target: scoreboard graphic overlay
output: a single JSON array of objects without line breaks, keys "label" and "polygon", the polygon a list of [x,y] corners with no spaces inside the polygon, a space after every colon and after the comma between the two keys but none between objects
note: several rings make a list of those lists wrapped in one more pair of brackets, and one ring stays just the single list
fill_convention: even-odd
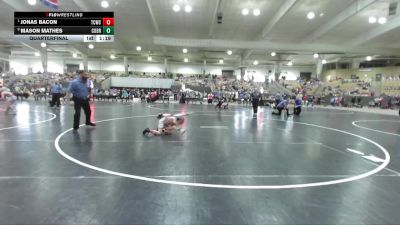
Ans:
[{"label": "scoreboard graphic overlay", "polygon": [[14,12],[14,36],[17,40],[24,41],[38,41],[43,42],[47,41],[78,42],[114,42],[114,27],[115,23],[114,18],[114,12]]}]

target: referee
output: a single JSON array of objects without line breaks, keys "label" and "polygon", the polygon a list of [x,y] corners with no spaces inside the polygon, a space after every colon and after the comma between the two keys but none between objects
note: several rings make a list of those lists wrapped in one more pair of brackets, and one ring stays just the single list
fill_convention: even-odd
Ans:
[{"label": "referee", "polygon": [[90,92],[90,88],[88,85],[88,74],[84,71],[80,71],[78,72],[79,76],[78,78],[70,82],[68,90],[72,95],[72,99],[74,102],[74,107],[75,111],[74,118],[73,128],[75,131],[79,128],[80,116],[81,108],[83,108],[86,118],[86,125],[91,126],[96,126],[95,124],[90,121],[91,114],[91,110],[89,105],[90,95],[89,97]]}]

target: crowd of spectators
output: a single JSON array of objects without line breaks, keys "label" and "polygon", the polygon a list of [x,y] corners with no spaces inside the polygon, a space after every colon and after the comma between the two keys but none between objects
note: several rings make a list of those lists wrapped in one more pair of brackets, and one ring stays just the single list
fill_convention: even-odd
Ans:
[{"label": "crowd of spectators", "polygon": [[156,93],[157,99],[165,100],[169,101],[170,97],[172,97],[178,92],[174,92],[170,89],[149,89],[127,88],[118,88],[104,89],[96,88],[93,93],[94,100],[103,101],[124,101],[126,102],[131,101],[135,98],[140,98],[143,102],[153,97],[149,96],[153,93]]},{"label": "crowd of spectators", "polygon": [[[149,89],[127,88],[118,88],[104,89],[100,88],[102,81],[114,74],[112,73],[93,73],[91,77],[94,87],[92,92],[95,100],[104,101],[131,101],[136,98],[146,101],[150,98],[150,94],[153,92],[157,93],[157,99],[164,100],[174,100],[179,101],[183,96],[187,99],[207,99],[210,93],[213,97],[213,101],[224,98],[226,102],[236,102],[246,104],[250,103],[250,96],[253,91],[263,89],[264,98],[268,98],[278,92],[286,92],[281,90],[271,91],[274,83],[287,89],[292,96],[296,96],[301,95],[304,102],[309,102],[312,98],[312,103],[319,104],[329,104],[335,106],[366,106],[386,108],[392,108],[399,104],[400,88],[400,76],[382,76],[380,94],[376,96],[373,83],[370,78],[361,79],[357,77],[354,79],[345,79],[338,77],[331,81],[327,82],[322,82],[317,79],[305,80],[299,79],[295,81],[288,81],[284,79],[262,83],[257,83],[252,80],[239,80],[231,76],[218,76],[214,74],[200,74],[190,75],[166,73],[143,73],[134,74],[134,76],[150,78],[170,78],[174,79],[175,83],[184,87],[180,90],[168,89]],[[47,100],[49,96],[49,88],[53,81],[58,80],[62,85],[65,94],[69,82],[74,79],[76,75],[72,73],[66,74],[37,74],[26,76],[17,76],[13,78],[7,79],[7,87],[21,100],[33,96],[34,100],[38,101],[43,99]],[[213,91],[198,91],[189,89],[183,86],[197,87],[208,87]],[[304,101],[304,96],[308,96],[308,100]]]}]

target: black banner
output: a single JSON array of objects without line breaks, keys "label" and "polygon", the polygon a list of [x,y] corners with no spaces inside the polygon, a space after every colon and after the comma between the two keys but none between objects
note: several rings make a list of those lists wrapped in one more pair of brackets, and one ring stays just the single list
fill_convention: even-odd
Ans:
[{"label": "black banner", "polygon": [[80,27],[76,26],[74,27],[15,27],[14,30],[14,34],[17,35],[89,35],[93,35],[97,34],[99,35],[103,34],[103,30],[105,30],[101,27],[81,26]]},{"label": "black banner", "polygon": [[14,19],[23,18],[65,18],[113,18],[114,16],[114,12],[14,12]]},{"label": "black banner", "polygon": [[376,74],[376,78],[375,81],[379,82],[382,81],[382,74]]},{"label": "black banner", "polygon": [[52,27],[57,26],[103,26],[103,20],[102,18],[96,19],[84,19],[80,18],[68,19],[56,19],[58,18],[51,19],[45,18],[47,19],[36,19],[38,18],[30,19],[23,19],[17,18],[15,19],[14,20],[14,26],[25,27],[30,26],[35,27],[48,26]]}]

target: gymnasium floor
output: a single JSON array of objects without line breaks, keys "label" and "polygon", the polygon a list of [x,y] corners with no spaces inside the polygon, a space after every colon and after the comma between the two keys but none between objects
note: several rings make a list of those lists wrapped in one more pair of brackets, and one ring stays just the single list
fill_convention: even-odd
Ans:
[{"label": "gymnasium floor", "polygon": [[[18,112],[16,116],[6,116],[0,112],[0,224],[272,224],[400,224],[400,121],[398,117],[357,112],[349,112],[330,109],[304,109],[301,117],[272,116],[269,107],[261,108],[257,116],[253,116],[251,107],[232,106],[230,110],[216,111],[212,105],[195,105],[95,102],[93,119],[98,122],[95,128],[81,127],[77,133],[71,132],[73,109],[70,105],[57,110],[48,108],[45,103],[24,102],[17,105]],[[157,123],[156,115],[161,112],[186,113],[185,133],[159,137],[143,137],[142,130],[147,127],[155,127]]]}]

